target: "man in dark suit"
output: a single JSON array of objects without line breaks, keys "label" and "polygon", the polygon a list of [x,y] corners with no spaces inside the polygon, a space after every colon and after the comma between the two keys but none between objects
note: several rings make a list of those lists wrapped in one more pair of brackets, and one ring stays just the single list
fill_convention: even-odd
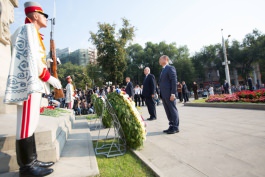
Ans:
[{"label": "man in dark suit", "polygon": [[143,83],[143,88],[142,95],[144,96],[145,100],[148,109],[149,115],[150,113],[150,118],[146,119],[151,121],[156,119],[156,103],[154,98],[155,94],[156,86],[155,78],[153,74],[150,74],[150,68],[148,67],[147,66],[144,70],[145,77]]},{"label": "man in dark suit", "polygon": [[225,94],[229,94],[229,85],[227,81],[225,80],[223,87],[224,87],[224,92]]},{"label": "man in dark suit", "polygon": [[130,77],[126,77],[126,84],[127,82],[125,90],[126,94],[128,94],[130,98],[133,98],[133,85],[130,81]]},{"label": "man in dark suit", "polygon": [[179,132],[179,118],[178,111],[176,105],[176,95],[177,81],[177,77],[175,67],[169,65],[169,57],[165,55],[164,55],[160,57],[159,62],[159,63],[163,68],[161,72],[159,81],[160,91],[160,95],[162,99],[164,108],[168,119],[169,121],[169,127],[168,129],[163,131],[165,133],[170,134],[174,134],[178,132]]},{"label": "man in dark suit", "polygon": [[254,91],[253,90],[252,78],[249,76],[248,75],[248,80],[247,80],[249,88],[250,91]]}]

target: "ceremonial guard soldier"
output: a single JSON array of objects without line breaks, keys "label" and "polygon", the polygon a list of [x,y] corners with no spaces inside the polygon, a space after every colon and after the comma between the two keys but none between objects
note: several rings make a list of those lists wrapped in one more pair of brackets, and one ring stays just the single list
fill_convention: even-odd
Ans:
[{"label": "ceremonial guard soldier", "polygon": [[67,76],[66,79],[68,83],[66,86],[66,95],[65,100],[67,101],[65,101],[68,105],[68,109],[72,109],[73,107],[75,97],[74,97],[75,95],[74,91],[74,87],[72,83],[72,80],[70,76]]},{"label": "ceremonial guard soldier", "polygon": [[19,27],[11,37],[12,45],[12,55],[4,102],[7,104],[17,104],[17,122],[16,145],[17,162],[20,167],[19,170],[20,177],[30,176],[30,177],[50,175],[53,171],[53,169],[48,168],[54,164],[53,162],[42,162],[37,160],[36,144],[34,134],[38,124],[40,112],[40,104],[43,93],[49,94],[49,84],[51,84],[54,88],[61,89],[61,85],[60,81],[51,75],[47,68],[46,59],[46,53],[41,34],[39,33],[39,29],[47,27],[47,21],[48,15],[44,13],[40,4],[33,2],[27,2],[24,4],[26,17],[25,22],[26,24]]}]

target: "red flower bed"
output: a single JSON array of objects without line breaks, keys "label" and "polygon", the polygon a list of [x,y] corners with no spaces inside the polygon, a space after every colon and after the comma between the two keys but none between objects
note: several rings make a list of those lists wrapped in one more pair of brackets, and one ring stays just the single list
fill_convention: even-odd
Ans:
[{"label": "red flower bed", "polygon": [[253,91],[249,91],[249,90],[239,92],[235,94],[240,98],[246,98],[253,99],[257,99],[263,96],[265,96],[265,89],[262,90]]},{"label": "red flower bed", "polygon": [[229,95],[231,94],[225,94],[221,95],[213,95],[209,96],[209,98],[205,101],[208,102],[235,102],[239,101],[239,97],[238,99],[237,95],[233,94]]},{"label": "red flower bed", "polygon": [[211,95],[206,101],[207,102],[236,102],[240,101],[241,102],[258,103],[265,103],[265,89],[261,89],[263,90],[249,91],[250,90],[243,91],[233,94],[229,95],[231,94],[215,95]]}]

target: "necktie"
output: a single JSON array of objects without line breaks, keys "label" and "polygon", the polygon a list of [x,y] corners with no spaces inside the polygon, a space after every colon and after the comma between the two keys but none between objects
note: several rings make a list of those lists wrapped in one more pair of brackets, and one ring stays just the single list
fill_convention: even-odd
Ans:
[{"label": "necktie", "polygon": [[160,79],[161,81],[161,77],[163,72],[165,68],[162,68],[162,70],[160,74]]},{"label": "necktie", "polygon": [[146,75],[143,82],[145,82],[145,81],[147,77],[147,75]]}]

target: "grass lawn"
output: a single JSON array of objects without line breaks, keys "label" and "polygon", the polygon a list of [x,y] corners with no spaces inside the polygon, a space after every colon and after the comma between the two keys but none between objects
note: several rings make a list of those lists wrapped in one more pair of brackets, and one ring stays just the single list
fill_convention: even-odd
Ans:
[{"label": "grass lawn", "polygon": [[[116,157],[108,158],[103,155],[98,155],[97,157],[97,161],[100,173],[101,174],[96,177],[154,177],[155,175],[153,171],[147,167],[134,153],[129,150],[128,149],[125,155]],[[95,148],[96,142],[94,140],[93,144]]]},{"label": "grass lawn", "polygon": [[201,100],[201,98],[197,100],[193,100],[192,103],[207,103],[205,102],[206,98],[202,98]]},{"label": "grass lawn", "polygon": [[88,114],[87,117],[88,120],[90,120],[98,118],[97,114]]}]

